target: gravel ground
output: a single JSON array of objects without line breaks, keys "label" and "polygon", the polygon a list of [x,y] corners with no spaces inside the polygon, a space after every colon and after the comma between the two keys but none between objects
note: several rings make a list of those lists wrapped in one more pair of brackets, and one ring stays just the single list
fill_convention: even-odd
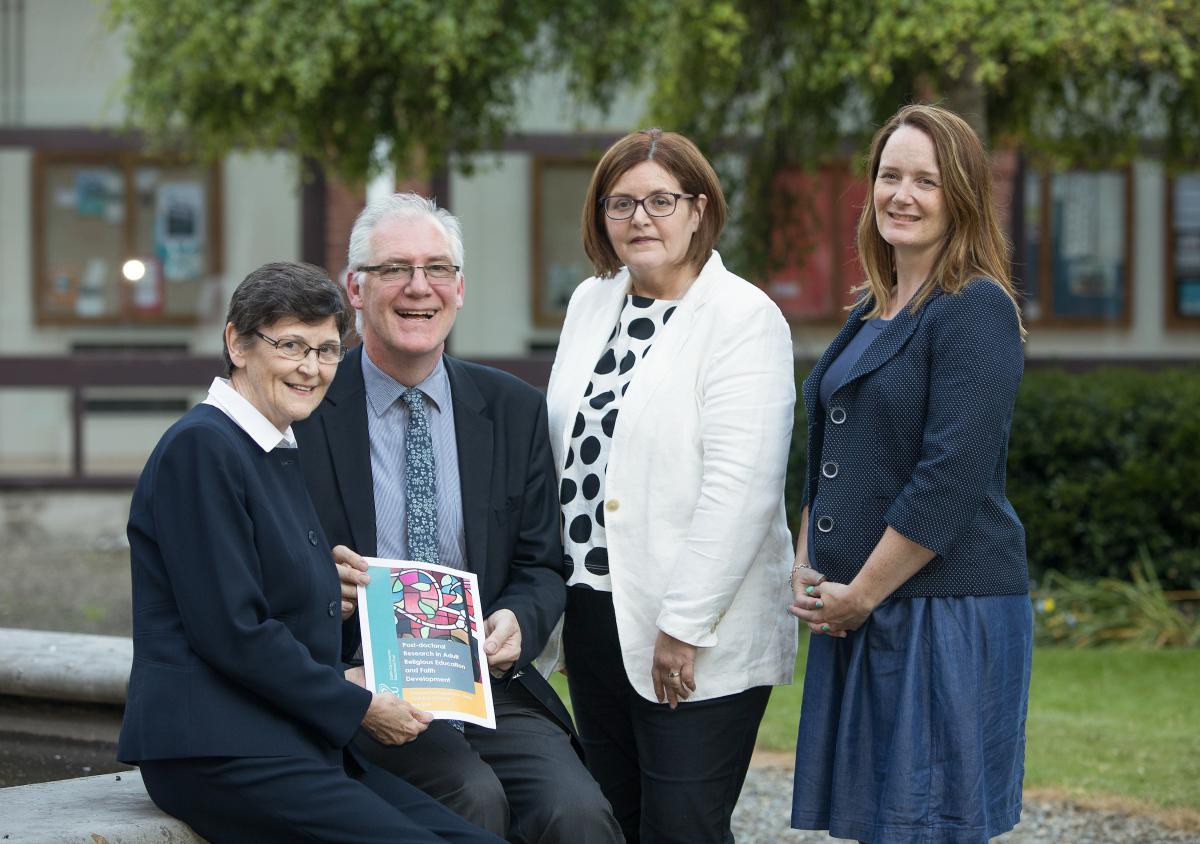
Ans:
[{"label": "gravel ground", "polygon": [[[1026,800],[1021,822],[1014,830],[993,840],[997,844],[1158,844],[1200,844],[1200,833],[1168,829],[1146,818],[1083,808],[1064,802],[1042,802]],[[738,844],[828,844],[844,840],[831,838],[824,832],[797,831],[788,828],[793,773],[787,767],[751,767],[733,819],[733,830]]]}]

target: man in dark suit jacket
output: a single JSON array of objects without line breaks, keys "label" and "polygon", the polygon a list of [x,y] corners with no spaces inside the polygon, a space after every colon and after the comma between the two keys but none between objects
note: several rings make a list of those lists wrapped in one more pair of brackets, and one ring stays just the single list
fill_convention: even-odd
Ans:
[{"label": "man in dark suit jacket", "polygon": [[[479,579],[497,718],[496,730],[439,720],[414,709],[411,715],[418,738],[405,745],[385,747],[361,732],[355,744],[373,761],[413,783],[475,823],[518,842],[610,842],[622,840],[610,808],[577,754],[570,718],[553,689],[531,663],[545,645],[565,606],[565,588],[556,483],[542,393],[508,374],[443,355],[445,339],[463,302],[462,243],[458,220],[432,202],[414,194],[399,194],[371,202],[356,221],[350,240],[349,296],[359,313],[363,345],[347,355],[322,405],[296,431],[306,483],[338,562],[343,584],[343,616],[353,612],[353,584],[363,578],[361,556],[408,557],[410,533],[405,440],[412,437],[414,387],[431,437],[436,489],[436,544],[440,563],[475,571]],[[357,618],[350,614],[344,627],[344,653],[349,657],[359,644]]]}]

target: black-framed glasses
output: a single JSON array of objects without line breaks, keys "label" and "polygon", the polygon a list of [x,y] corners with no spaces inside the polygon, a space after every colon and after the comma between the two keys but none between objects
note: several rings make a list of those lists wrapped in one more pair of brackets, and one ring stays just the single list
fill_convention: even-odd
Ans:
[{"label": "black-framed glasses", "polygon": [[312,347],[301,341],[294,339],[273,339],[256,330],[253,333],[262,340],[275,348],[283,357],[296,361],[303,361],[310,352],[316,352],[318,363],[330,365],[339,363],[345,356],[347,350],[339,343],[322,344],[318,347]]},{"label": "black-framed glasses", "polygon": [[444,286],[454,281],[462,267],[446,263],[436,263],[428,265],[414,265],[402,263],[392,263],[375,265],[362,265],[357,268],[358,271],[375,273],[383,280],[391,282],[403,281],[405,283],[411,282],[417,269],[423,270],[427,280],[432,285]]},{"label": "black-framed glasses", "polygon": [[637,208],[640,204],[648,215],[654,217],[665,217],[674,214],[679,199],[694,199],[695,195],[670,192],[660,192],[638,199],[626,196],[610,196],[602,197],[599,202],[608,217],[615,220],[624,220],[633,218]]}]

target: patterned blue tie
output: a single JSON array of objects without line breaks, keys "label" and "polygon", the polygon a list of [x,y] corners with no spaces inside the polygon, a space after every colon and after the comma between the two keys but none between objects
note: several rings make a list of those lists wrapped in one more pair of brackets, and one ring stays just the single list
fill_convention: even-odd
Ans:
[{"label": "patterned blue tie", "polygon": [[415,561],[438,563],[435,463],[428,419],[424,404],[424,394],[416,388],[409,388],[400,396],[410,410],[409,422],[405,443],[405,494],[407,509],[407,533],[409,558]]},{"label": "patterned blue tie", "polygon": [[[429,424],[424,405],[424,394],[416,388],[409,388],[400,396],[411,412],[405,443],[405,491],[408,519],[408,540],[409,558],[415,561],[438,563],[436,492],[435,463]],[[460,733],[464,732],[464,723],[458,720],[448,720],[449,724]]]}]

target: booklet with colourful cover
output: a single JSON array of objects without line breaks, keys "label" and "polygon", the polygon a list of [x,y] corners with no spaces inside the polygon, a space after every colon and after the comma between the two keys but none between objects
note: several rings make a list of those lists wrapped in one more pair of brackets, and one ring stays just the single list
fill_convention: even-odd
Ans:
[{"label": "booklet with colourful cover", "polygon": [[483,648],[485,636],[478,594],[477,576],[473,573],[424,562],[366,558],[371,584],[358,587],[358,611],[367,688],[377,691],[389,691],[439,718],[459,720],[491,728],[496,726],[489,674]]}]

